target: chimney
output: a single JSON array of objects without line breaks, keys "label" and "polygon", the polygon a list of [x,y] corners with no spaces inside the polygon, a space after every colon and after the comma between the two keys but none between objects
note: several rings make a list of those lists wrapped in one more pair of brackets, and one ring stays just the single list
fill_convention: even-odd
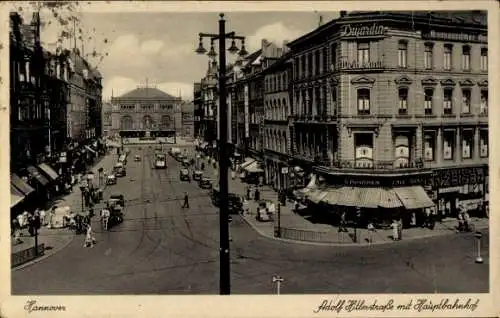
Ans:
[{"label": "chimney", "polygon": [[340,11],[340,17],[342,18],[346,16],[347,15],[347,11]]}]

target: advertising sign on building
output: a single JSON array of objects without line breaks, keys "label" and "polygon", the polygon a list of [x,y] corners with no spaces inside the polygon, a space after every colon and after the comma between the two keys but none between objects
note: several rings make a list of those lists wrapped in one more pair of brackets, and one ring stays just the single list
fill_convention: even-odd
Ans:
[{"label": "advertising sign on building", "polygon": [[247,139],[250,135],[249,134],[249,98],[248,85],[245,85],[244,88],[244,118],[245,132],[245,136]]},{"label": "advertising sign on building", "polygon": [[365,25],[354,25],[348,24],[344,25],[341,31],[341,37],[350,37],[357,38],[361,37],[380,36],[385,34],[386,30],[384,26],[373,23],[371,26]]}]

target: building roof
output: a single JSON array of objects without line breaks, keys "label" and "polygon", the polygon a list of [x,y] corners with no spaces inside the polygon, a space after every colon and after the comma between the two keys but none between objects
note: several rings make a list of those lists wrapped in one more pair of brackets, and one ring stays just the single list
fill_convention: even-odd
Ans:
[{"label": "building roof", "polygon": [[176,100],[180,100],[180,97],[175,97],[164,92],[156,88],[152,87],[139,87],[122,95],[115,98],[120,99],[129,99],[133,100],[152,99],[159,99]]}]

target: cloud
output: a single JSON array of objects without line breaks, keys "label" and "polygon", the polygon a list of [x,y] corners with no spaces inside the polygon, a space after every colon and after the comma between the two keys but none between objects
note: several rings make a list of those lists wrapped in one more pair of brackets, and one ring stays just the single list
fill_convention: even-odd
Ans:
[{"label": "cloud", "polygon": [[155,54],[159,52],[162,48],[164,46],[164,42],[163,41],[155,40],[150,40],[142,43],[141,47],[141,51],[145,54],[149,55],[150,54]]},{"label": "cloud", "polygon": [[266,25],[256,30],[253,35],[248,36],[246,43],[247,47],[247,50],[251,53],[261,48],[261,44],[262,38],[272,42],[281,47],[284,40],[291,41],[299,37],[304,34],[304,31],[288,27],[281,22],[277,22],[272,24]]},{"label": "cloud", "polygon": [[[108,79],[104,79],[103,92],[103,99],[108,101],[112,94],[116,97],[124,94],[136,88],[140,85],[144,85],[144,82],[140,82],[128,77],[115,76]],[[164,82],[156,85],[157,88],[173,96],[179,96],[180,93],[183,100],[193,100],[193,84],[180,82]]]}]

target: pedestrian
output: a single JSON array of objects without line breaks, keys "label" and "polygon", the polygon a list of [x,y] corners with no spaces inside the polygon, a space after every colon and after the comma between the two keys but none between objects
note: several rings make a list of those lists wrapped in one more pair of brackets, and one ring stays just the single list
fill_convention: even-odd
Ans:
[{"label": "pedestrian", "polygon": [[403,224],[402,219],[399,219],[397,223],[398,223],[398,240],[402,240]]},{"label": "pedestrian", "polygon": [[298,213],[299,209],[299,202],[298,200],[294,200],[294,212],[297,213]]},{"label": "pedestrian", "polygon": [[396,220],[393,220],[392,224],[391,225],[393,232],[393,240],[395,241],[399,240],[399,235],[398,237],[399,231],[398,226],[399,228],[399,226]]},{"label": "pedestrian", "polygon": [[54,222],[56,206],[53,206],[50,212],[49,217],[49,221],[48,228],[52,228],[53,226],[53,222]]},{"label": "pedestrian", "polygon": [[249,214],[250,210],[249,209],[249,202],[244,198],[246,197],[242,197],[242,204],[243,214],[245,215]]},{"label": "pedestrian", "polygon": [[247,199],[250,200],[250,193],[251,191],[249,186],[246,187]]},{"label": "pedestrian", "polygon": [[461,232],[464,230],[464,219],[462,211],[461,213],[460,211],[457,217],[458,225],[458,231]]},{"label": "pedestrian", "polygon": [[235,180],[235,178],[236,174],[234,170],[232,170],[231,173],[231,179],[234,180]]},{"label": "pedestrian", "polygon": [[110,216],[110,211],[108,209],[104,208],[101,211],[100,216],[101,214],[102,225],[105,231],[106,230],[107,232],[108,228],[108,224]]},{"label": "pedestrian", "polygon": [[86,247],[91,246],[89,247],[93,248],[96,241],[95,236],[94,238],[92,228],[90,224],[87,224],[87,228],[86,235],[84,243],[84,247]]},{"label": "pedestrian", "polygon": [[346,213],[344,210],[341,215],[340,222],[341,232],[347,232],[346,223]]},{"label": "pedestrian", "polygon": [[464,208],[464,214],[463,212],[464,220],[464,227],[465,231],[470,232],[471,230],[471,220],[469,215],[467,211]]},{"label": "pedestrian", "polygon": [[260,192],[258,187],[256,187],[254,197],[255,201],[259,201],[260,199]]},{"label": "pedestrian", "polygon": [[189,199],[188,194],[189,193],[185,192],[184,197],[184,202],[182,206],[182,208],[189,208]]},{"label": "pedestrian", "polygon": [[369,222],[367,227],[369,235],[369,243],[372,244],[373,242],[373,233],[375,232],[375,228],[372,222]]}]

